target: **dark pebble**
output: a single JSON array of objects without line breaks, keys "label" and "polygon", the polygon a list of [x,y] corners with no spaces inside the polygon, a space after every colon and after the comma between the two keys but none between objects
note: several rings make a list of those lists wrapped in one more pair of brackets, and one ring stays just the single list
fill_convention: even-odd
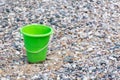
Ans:
[{"label": "dark pebble", "polygon": [[30,19],[29,17],[29,21],[32,21],[31,17]]},{"label": "dark pebble", "polygon": [[94,69],[93,68],[92,72],[96,72],[98,70]]},{"label": "dark pebble", "polygon": [[16,18],[16,21],[19,22],[21,20],[18,18]]},{"label": "dark pebble", "polygon": [[82,70],[82,67],[78,67],[78,70]]},{"label": "dark pebble", "polygon": [[117,46],[120,46],[120,43],[113,43]]},{"label": "dark pebble", "polygon": [[64,58],[64,62],[73,63],[73,56],[68,56]]},{"label": "dark pebble", "polygon": [[64,28],[68,27],[66,25],[62,25],[63,29]]},{"label": "dark pebble", "polygon": [[118,45],[113,48],[116,49],[120,48],[120,44],[118,47]]},{"label": "dark pebble", "polygon": [[88,70],[84,68],[82,70],[83,72],[87,72]]},{"label": "dark pebble", "polygon": [[112,75],[113,74],[108,74],[108,76],[109,80],[113,80]]},{"label": "dark pebble", "polygon": [[86,26],[92,26],[92,22],[88,22],[87,24],[86,22]]},{"label": "dark pebble", "polygon": [[5,9],[7,10],[5,11],[9,13],[11,11],[9,9]]},{"label": "dark pebble", "polygon": [[118,58],[117,56],[117,61],[120,61],[120,55]]},{"label": "dark pebble", "polygon": [[9,37],[8,35],[4,35],[4,39],[3,37],[4,41],[6,41],[10,38]]},{"label": "dark pebble", "polygon": [[95,2],[92,0],[90,0],[90,2]]},{"label": "dark pebble", "polygon": [[95,3],[100,4],[101,4],[101,1],[98,1]]},{"label": "dark pebble", "polygon": [[50,23],[54,21],[54,18],[52,16],[48,21],[49,23],[50,21]]},{"label": "dark pebble", "polygon": [[7,21],[8,19],[6,16],[3,20]]},{"label": "dark pebble", "polygon": [[100,65],[102,66],[103,65],[107,65],[105,61],[100,61]]},{"label": "dark pebble", "polygon": [[110,74],[108,74],[108,77],[112,77],[112,75]]},{"label": "dark pebble", "polygon": [[83,16],[82,19],[87,19],[87,17],[85,16]]},{"label": "dark pebble", "polygon": [[43,24],[44,20],[42,18],[39,23],[42,24]]},{"label": "dark pebble", "polygon": [[24,63],[28,62],[27,61],[26,58],[27,57],[23,55],[22,58],[19,59]]},{"label": "dark pebble", "polygon": [[55,15],[56,18],[60,18],[60,15],[56,14]]},{"label": "dark pebble", "polygon": [[21,51],[21,50],[20,46],[15,43],[12,43],[12,45],[17,51]]},{"label": "dark pebble", "polygon": [[116,68],[120,70],[120,66],[116,66],[118,67]]},{"label": "dark pebble", "polygon": [[58,26],[56,21],[49,22],[51,23],[49,24],[54,25]]},{"label": "dark pebble", "polygon": [[101,61],[100,65],[106,65],[106,63],[102,62]]},{"label": "dark pebble", "polygon": [[74,22],[75,20],[76,19],[71,19],[71,22]]},{"label": "dark pebble", "polygon": [[77,77],[83,78],[83,74],[76,74]]},{"label": "dark pebble", "polygon": [[90,3],[89,3],[85,5],[84,8],[91,9],[92,7]]},{"label": "dark pebble", "polygon": [[90,0],[90,2],[95,2],[92,0]]},{"label": "dark pebble", "polygon": [[62,16],[66,16],[66,12],[64,11],[60,11],[60,13]]},{"label": "dark pebble", "polygon": [[4,28],[8,26],[8,25],[7,21],[3,21],[2,23],[1,21],[2,27],[3,28]]},{"label": "dark pebble", "polygon": [[14,26],[13,29],[13,30],[17,30],[18,28],[18,26]]},{"label": "dark pebble", "polygon": [[3,29],[0,29],[0,32],[3,32]]},{"label": "dark pebble", "polygon": [[80,9],[78,5],[76,8],[76,10],[79,10]]},{"label": "dark pebble", "polygon": [[70,73],[74,71],[76,69],[72,68],[67,68],[66,67],[65,72]]}]

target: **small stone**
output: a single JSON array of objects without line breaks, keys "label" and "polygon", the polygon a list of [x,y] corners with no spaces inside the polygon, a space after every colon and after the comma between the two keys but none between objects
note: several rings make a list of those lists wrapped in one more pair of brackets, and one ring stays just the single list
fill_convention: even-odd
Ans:
[{"label": "small stone", "polygon": [[2,74],[3,70],[1,68],[0,70],[0,74]]},{"label": "small stone", "polygon": [[76,68],[76,64],[75,63],[71,65],[73,66],[71,67]]},{"label": "small stone", "polygon": [[93,71],[97,68],[95,67],[89,67],[89,71],[91,72],[95,72]]},{"label": "small stone", "polygon": [[40,77],[37,75],[35,75],[30,79],[34,80]]},{"label": "small stone", "polygon": [[100,4],[101,4],[101,1],[98,1],[95,3]]},{"label": "small stone", "polygon": [[92,26],[92,22],[88,22],[87,24],[86,22],[86,26]]},{"label": "small stone", "polygon": [[78,67],[78,70],[82,70],[82,67]]},{"label": "small stone", "polygon": [[115,46],[120,46],[120,42],[118,42],[113,44],[117,45]]},{"label": "small stone", "polygon": [[42,18],[39,23],[42,24],[43,24],[44,20]]},{"label": "small stone", "polygon": [[99,32],[95,32],[95,36],[101,38],[105,38],[106,35],[102,33]]},{"label": "small stone", "polygon": [[4,0],[0,0],[0,6],[4,5],[5,4]]},{"label": "small stone", "polygon": [[111,60],[115,60],[117,59],[111,56],[108,58]]},{"label": "small stone", "polygon": [[52,16],[48,21],[49,23],[50,21],[50,23],[54,21],[54,18]]},{"label": "small stone", "polygon": [[20,54],[20,52],[18,51],[16,51],[16,54]]},{"label": "small stone", "polygon": [[93,51],[93,48],[91,47],[86,50],[89,52]]},{"label": "small stone", "polygon": [[57,79],[58,80],[60,80],[60,76],[58,74]]},{"label": "small stone", "polygon": [[117,56],[117,61],[120,61],[120,55],[118,58]]},{"label": "small stone", "polygon": [[88,80],[90,79],[86,76],[84,76],[83,80]]},{"label": "small stone", "polygon": [[18,51],[22,50],[21,49],[20,45],[18,44],[20,43],[14,42],[13,41],[12,46]]},{"label": "small stone", "polygon": [[5,9],[7,10],[5,11],[9,13],[11,11],[9,9]]},{"label": "small stone", "polygon": [[60,18],[60,15],[56,14],[55,15],[56,18]]},{"label": "small stone", "polygon": [[48,80],[48,74],[46,72],[44,75],[43,73],[43,78],[44,80]]},{"label": "small stone", "polygon": [[61,44],[62,46],[66,47],[67,46],[66,42],[62,41]]},{"label": "small stone", "polygon": [[16,21],[19,22],[21,20],[18,18],[16,18]]},{"label": "small stone", "polygon": [[108,77],[111,78],[112,78],[112,74],[108,74]]},{"label": "small stone", "polygon": [[64,58],[64,62],[73,63],[73,56],[67,56]]},{"label": "small stone", "polygon": [[84,39],[88,38],[88,34],[86,33],[84,33],[80,32],[80,38]]},{"label": "small stone", "polygon": [[92,0],[90,0],[90,2],[95,2]]},{"label": "small stone", "polygon": [[100,65],[106,65],[106,61],[102,60],[100,61]]},{"label": "small stone", "polygon": [[120,66],[117,66],[117,69],[120,70]]}]

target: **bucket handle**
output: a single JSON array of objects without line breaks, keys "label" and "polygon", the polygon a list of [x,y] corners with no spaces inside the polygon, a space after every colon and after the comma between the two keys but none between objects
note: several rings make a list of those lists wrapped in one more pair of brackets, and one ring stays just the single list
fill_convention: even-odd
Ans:
[{"label": "bucket handle", "polygon": [[42,50],[46,48],[51,41],[51,40],[53,37],[53,35],[51,35],[49,42],[42,48],[36,51],[32,51],[28,49],[25,50],[31,53],[38,53],[42,51]]},{"label": "bucket handle", "polygon": [[49,42],[44,46],[44,47],[36,51],[32,51],[28,49],[25,50],[31,53],[39,53],[40,52],[47,47]]}]

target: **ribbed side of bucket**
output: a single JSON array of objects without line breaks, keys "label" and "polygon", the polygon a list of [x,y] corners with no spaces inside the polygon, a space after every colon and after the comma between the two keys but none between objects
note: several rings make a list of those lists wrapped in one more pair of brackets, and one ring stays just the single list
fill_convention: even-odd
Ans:
[{"label": "ribbed side of bucket", "polygon": [[41,52],[35,53],[33,53],[26,51],[27,55],[27,59],[29,63],[36,63],[40,62],[45,61],[46,58],[47,48],[43,49]]}]

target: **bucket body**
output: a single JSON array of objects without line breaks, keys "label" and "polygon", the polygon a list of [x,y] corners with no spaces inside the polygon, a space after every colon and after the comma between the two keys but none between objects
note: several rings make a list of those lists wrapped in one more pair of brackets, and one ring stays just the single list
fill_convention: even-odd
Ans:
[{"label": "bucket body", "polygon": [[49,43],[50,36],[53,32],[52,28],[51,28],[48,26],[43,25],[39,24],[29,24],[31,25],[27,25],[21,28],[20,31],[23,35],[24,41],[24,45],[26,49],[27,58],[28,62],[33,63],[35,63],[43,61],[46,59],[46,55],[48,47],[48,43]]}]

